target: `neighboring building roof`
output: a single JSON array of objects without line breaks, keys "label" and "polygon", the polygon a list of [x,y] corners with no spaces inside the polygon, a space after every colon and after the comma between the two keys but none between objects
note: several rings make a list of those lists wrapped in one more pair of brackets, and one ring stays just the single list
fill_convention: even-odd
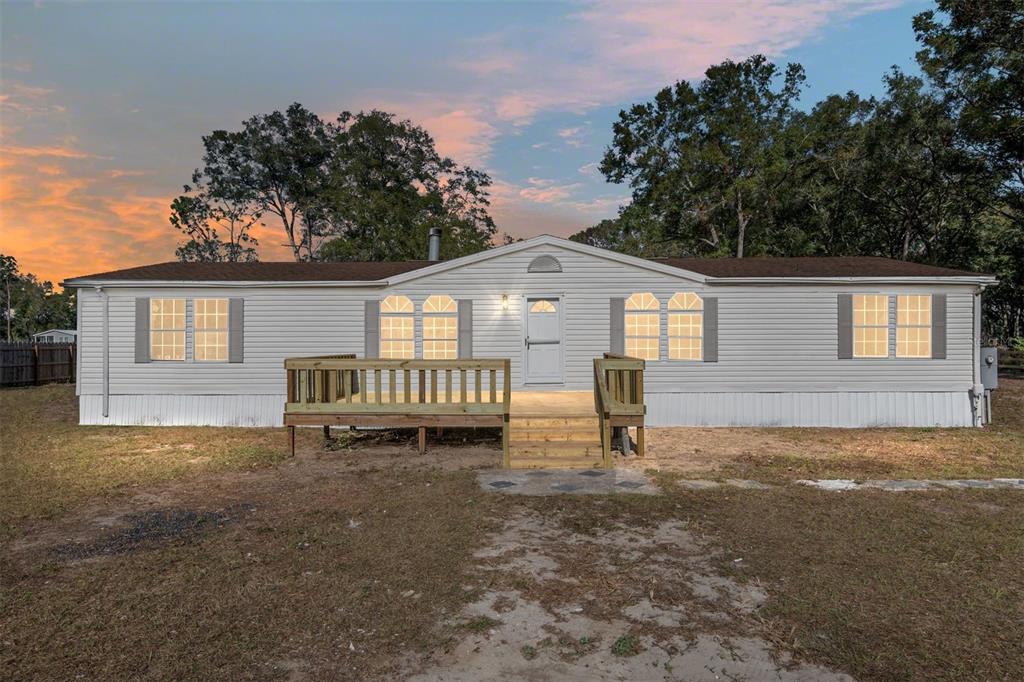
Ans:
[{"label": "neighboring building roof", "polygon": [[934,266],[880,257],[749,257],[745,258],[655,258],[650,260],[682,269],[700,273],[715,278],[806,278],[893,277],[966,277],[977,276],[981,273]]},{"label": "neighboring building roof", "polygon": [[78,280],[119,281],[256,281],[265,282],[340,281],[376,281],[431,265],[436,263],[425,260],[387,262],[289,262],[223,263],[198,263],[168,262],[136,267],[73,278],[67,282]]},{"label": "neighboring building roof", "polygon": [[77,330],[73,329],[49,329],[44,331],[36,333],[32,335],[33,337],[55,333],[62,333],[70,335],[77,335]]}]

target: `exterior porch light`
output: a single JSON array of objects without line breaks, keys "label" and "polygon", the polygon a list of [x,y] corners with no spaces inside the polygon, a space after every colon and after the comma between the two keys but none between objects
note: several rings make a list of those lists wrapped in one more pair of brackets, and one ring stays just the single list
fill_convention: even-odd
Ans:
[{"label": "exterior porch light", "polygon": [[502,294],[501,301],[502,310],[508,311],[509,307],[509,298],[507,294]]}]

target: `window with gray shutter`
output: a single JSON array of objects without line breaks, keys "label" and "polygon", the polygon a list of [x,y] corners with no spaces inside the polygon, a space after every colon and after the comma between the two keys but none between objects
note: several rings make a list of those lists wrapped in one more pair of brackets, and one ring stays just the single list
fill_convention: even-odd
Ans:
[{"label": "window with gray shutter", "polygon": [[609,322],[610,336],[610,340],[609,349],[611,353],[623,355],[625,352],[625,298],[612,298],[610,301],[610,318]]},{"label": "window with gray shutter", "polygon": [[364,358],[369,358],[374,359],[379,357],[380,337],[379,316],[380,318],[380,302],[375,300],[365,302],[364,315]]},{"label": "window with gray shutter", "polygon": [[135,363],[146,363],[150,362],[150,298],[135,298]]},{"label": "window with gray shutter", "polygon": [[703,301],[703,358],[704,362],[718,362],[718,340],[719,314],[718,298],[704,296]]},{"label": "window with gray shutter", "polygon": [[853,294],[838,294],[837,301],[838,308],[837,312],[838,326],[837,330],[838,336],[838,347],[837,349],[838,359],[853,359]]},{"label": "window with gray shutter", "polygon": [[945,359],[947,356],[947,294],[933,294],[931,298],[932,302],[931,320],[932,324],[931,332],[932,336],[931,340],[932,356],[933,359]]},{"label": "window with gray shutter", "polygon": [[457,354],[458,358],[473,358],[473,300],[460,300],[457,302],[458,328],[458,333]]},{"label": "window with gray shutter", "polygon": [[229,313],[228,354],[230,363],[242,363],[244,360],[244,299],[240,298],[231,298],[229,301]]}]

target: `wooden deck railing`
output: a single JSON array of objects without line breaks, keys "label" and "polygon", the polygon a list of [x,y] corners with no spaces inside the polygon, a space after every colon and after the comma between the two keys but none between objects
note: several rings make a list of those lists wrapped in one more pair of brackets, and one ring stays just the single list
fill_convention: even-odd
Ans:
[{"label": "wooden deck railing", "polygon": [[511,397],[510,361],[506,359],[405,360],[357,359],[351,355],[285,359],[288,398],[285,407],[285,424],[291,428],[291,438],[294,445],[294,427],[300,425],[368,425],[419,428],[420,450],[425,447],[425,428],[429,426],[497,426],[503,429],[503,459],[508,460],[508,431]]},{"label": "wooden deck railing", "polygon": [[[639,359],[607,353],[601,358],[594,358],[594,387],[595,409],[598,415],[604,465],[611,466],[611,445],[613,428],[637,426],[637,454],[642,457],[644,453],[644,419],[645,411],[643,381],[645,362]],[[628,436],[623,438],[624,450],[628,452]]]}]

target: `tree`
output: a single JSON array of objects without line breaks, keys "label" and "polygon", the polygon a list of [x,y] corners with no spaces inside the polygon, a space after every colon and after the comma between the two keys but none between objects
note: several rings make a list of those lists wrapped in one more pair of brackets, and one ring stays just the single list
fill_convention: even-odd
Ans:
[{"label": "tree", "polygon": [[[243,204],[219,200],[200,190],[195,191],[186,185],[185,192],[172,202],[170,223],[188,237],[188,241],[177,248],[176,255],[181,262],[253,262],[258,260],[256,249],[258,241],[248,232],[259,217],[242,210]],[[227,242],[221,239],[222,232],[227,234]]]},{"label": "tree", "polygon": [[998,189],[990,198],[987,212],[989,226],[981,240],[982,254],[975,266],[999,275],[1000,284],[985,294],[985,320],[989,334],[1005,339],[1024,334],[1024,154],[1024,4],[1019,0],[987,0],[983,2],[967,2],[963,0],[938,0],[938,11],[925,11],[914,18],[914,30],[923,47],[917,54],[919,64],[956,114],[959,144],[985,162]]},{"label": "tree", "polygon": [[19,281],[19,274],[17,260],[12,256],[8,256],[0,254],[0,277],[3,283],[5,298],[4,317],[6,329],[6,340],[11,342],[12,338],[11,332],[13,307],[12,309],[12,296],[11,292],[12,288]]},{"label": "tree", "polygon": [[323,260],[387,260],[424,258],[430,228],[437,227],[442,229],[441,254],[444,259],[488,249],[497,229],[488,213],[490,178],[486,173],[458,163],[437,153],[433,140],[426,131],[406,120],[399,120],[384,111],[354,114],[346,111],[340,115],[335,126],[329,185],[321,198],[319,221],[326,226],[325,232],[336,236],[321,247],[320,255]]},{"label": "tree", "polygon": [[756,55],[740,63],[726,61],[705,71],[705,79],[695,88],[683,80],[658,92],[653,101],[622,112],[613,127],[613,141],[602,159],[600,169],[609,182],[629,182],[633,191],[632,210],[644,214],[643,221],[656,225],[666,240],[681,241],[688,252],[715,255],[733,254],[742,258],[748,251],[763,252],[768,243],[778,189],[794,169],[786,135],[805,76],[801,65],[789,64],[783,74],[763,56]]},{"label": "tree", "polygon": [[54,292],[53,285],[49,281],[40,282],[33,274],[20,272],[17,262],[14,257],[0,254],[0,275],[3,279],[5,303],[2,312],[8,340],[29,339],[32,334],[52,328],[74,328],[76,324],[76,309],[75,296],[74,291]]},{"label": "tree", "polygon": [[914,30],[923,47],[917,54],[917,60],[926,74],[958,114],[958,128],[964,143],[986,160],[991,169],[1000,179],[1001,191],[994,209],[1018,224],[1024,219],[1024,4],[1019,0],[986,0],[982,2],[969,2],[962,0],[938,0],[939,15],[933,9],[919,14],[913,20]]},{"label": "tree", "polygon": [[[273,218],[280,222],[288,245],[297,261],[314,259],[318,245],[319,225],[307,219],[307,209],[316,213],[319,200],[328,184],[328,165],[332,153],[330,128],[316,115],[295,102],[285,111],[252,117],[244,122],[241,131],[217,130],[203,138],[203,166],[193,173],[192,185],[201,188],[202,206],[184,206],[183,224],[192,230],[199,226],[197,213],[222,213],[228,221],[236,221],[242,234],[252,224],[265,218]],[[197,246],[192,250],[201,253],[205,247]]]}]

